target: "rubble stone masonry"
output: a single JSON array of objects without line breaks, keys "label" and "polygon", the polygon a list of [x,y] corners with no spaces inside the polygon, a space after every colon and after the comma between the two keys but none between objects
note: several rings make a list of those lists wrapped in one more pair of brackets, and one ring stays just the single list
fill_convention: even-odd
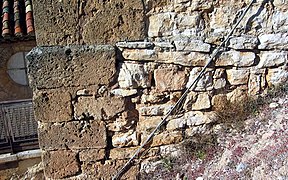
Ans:
[{"label": "rubble stone masonry", "polygon": [[[249,0],[215,1],[194,0],[100,1],[55,1],[48,3],[44,0],[34,1],[35,22],[37,41],[38,45],[50,45],[50,47],[37,47],[28,54],[30,84],[33,88],[33,95],[36,117],[39,123],[39,137],[46,177],[53,179],[110,179],[140,145],[161,120],[201,70],[212,53],[231,29],[239,12],[247,6]],[[149,144],[150,148],[141,159],[156,157],[166,152],[169,145],[180,143],[185,137],[206,131],[210,124],[218,121],[213,109],[222,102],[236,102],[247,96],[254,96],[262,93],[269,87],[286,83],[288,78],[288,0],[262,1],[257,0],[249,11],[215,61],[206,71],[194,90],[189,93],[183,105],[179,116],[170,118]],[[146,165],[141,160],[124,175],[122,179],[137,179],[139,173]]]}]

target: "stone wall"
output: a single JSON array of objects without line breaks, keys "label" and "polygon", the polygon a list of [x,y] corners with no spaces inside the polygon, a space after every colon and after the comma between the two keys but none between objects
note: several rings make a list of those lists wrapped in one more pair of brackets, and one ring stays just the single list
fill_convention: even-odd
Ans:
[{"label": "stone wall", "polygon": [[[74,32],[74,27],[85,28],[80,20],[72,24],[56,18],[63,13],[78,12],[82,4],[73,6],[73,1],[59,1],[49,7],[50,11],[41,12],[43,2],[34,2],[36,28],[38,45],[55,45],[59,44],[68,46],[38,47],[29,54],[29,65],[30,83],[33,88],[35,115],[39,122],[39,134],[40,146],[43,152],[43,160],[46,178],[59,179],[64,178],[109,179],[127,160],[179,98],[208,60],[211,54],[231,29],[238,11],[245,9],[247,1],[197,1],[181,0],[167,1],[147,1],[142,8],[144,19],[147,19],[147,37],[145,41],[123,42],[117,29],[97,33],[86,41],[83,34]],[[189,93],[178,116],[174,116],[166,123],[149,144],[147,151],[143,154],[142,159],[126,173],[123,179],[137,179],[140,168],[145,171],[145,159],[171,153],[170,145],[179,143],[186,137],[205,132],[211,123],[216,123],[218,119],[213,110],[219,104],[229,101],[234,102],[244,99],[247,95],[254,96],[262,93],[270,86],[286,83],[288,78],[287,61],[288,25],[287,2],[274,0],[255,3],[234,34],[218,56],[216,61],[208,68],[194,90]],[[41,17],[46,17],[48,12],[52,13],[51,19],[57,21],[60,28],[67,28],[62,34],[57,33],[58,29],[46,36],[41,28],[55,21],[40,22]],[[134,40],[141,37],[133,35],[134,31],[142,34],[145,26],[144,20],[141,25],[125,26],[123,34],[133,32],[128,40]],[[83,18],[92,29],[105,20],[98,18],[87,19],[82,16],[71,19]],[[94,8],[86,12],[107,13],[105,8],[98,11],[97,2]],[[110,40],[99,40],[97,34],[105,33]],[[88,45],[100,42],[112,44],[117,41],[116,46],[106,45]],[[129,13],[136,15],[139,11],[130,8]],[[126,13],[125,8],[117,13]],[[109,7],[114,3],[108,2]],[[104,0],[101,5],[106,6]],[[108,28],[110,22],[103,29]],[[133,24],[132,17],[129,22]]]}]

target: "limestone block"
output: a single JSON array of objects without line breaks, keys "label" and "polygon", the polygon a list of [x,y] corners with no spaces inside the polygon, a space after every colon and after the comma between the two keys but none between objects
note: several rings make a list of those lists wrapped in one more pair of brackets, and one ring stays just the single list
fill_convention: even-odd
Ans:
[{"label": "limestone block", "polygon": [[[113,159],[127,159],[132,157],[132,156],[136,151],[139,147],[130,147],[128,148],[115,148],[111,149],[110,154],[110,158]],[[141,153],[140,151],[141,158],[144,158],[151,157],[155,156],[159,154],[159,148],[155,147],[157,148],[142,149]]]},{"label": "limestone block", "polygon": [[275,86],[280,85],[286,82],[287,82],[288,78],[288,74],[287,67],[283,66],[285,67],[280,67],[272,69],[268,69],[268,74],[266,76],[267,81],[268,85],[268,86],[272,87],[270,86]]},{"label": "limestone block", "polygon": [[71,96],[68,89],[50,89],[52,90],[34,91],[33,100],[33,102],[35,117],[38,121],[45,122],[59,122],[70,121],[72,118],[72,111]]},{"label": "limestone block", "polygon": [[237,85],[246,84],[248,83],[249,75],[249,70],[247,69],[237,69],[239,70],[233,69],[229,69],[225,71],[227,72],[227,78],[230,84],[233,85]]},{"label": "limestone block", "polygon": [[250,76],[248,84],[248,92],[250,95],[254,95],[258,94],[265,89],[266,85],[266,79],[265,77],[266,69],[251,68],[250,71]]},{"label": "limestone block", "polygon": [[223,88],[226,86],[226,79],[224,78],[220,78],[218,79],[214,79],[213,81],[213,85],[214,89],[217,89],[215,90]]},{"label": "limestone block", "polygon": [[[187,28],[192,28],[199,27],[200,21],[202,20],[201,15],[199,11],[194,11],[194,12],[187,14],[189,13],[178,13],[175,19],[175,20],[177,24],[176,24],[178,29]],[[183,5],[182,6],[183,8]]]},{"label": "limestone block", "polygon": [[151,83],[152,73],[147,65],[134,63],[129,62],[125,62],[120,64],[120,70],[118,78],[119,86],[122,88],[139,88],[141,87],[146,88],[151,86]]},{"label": "limestone block", "polygon": [[221,68],[217,68],[216,70],[215,68],[215,71],[213,75],[213,78],[223,78],[225,74],[225,69]]},{"label": "limestone block", "polygon": [[187,74],[185,71],[185,70],[178,69],[177,67],[173,67],[171,68],[167,68],[159,69],[155,70],[154,75],[155,82],[156,86],[156,88],[159,92],[168,91],[181,90],[184,88],[187,81]]},{"label": "limestone block", "polygon": [[248,87],[245,85],[241,86],[240,86],[235,89],[231,92],[227,93],[227,100],[233,103],[236,103],[245,101],[247,99],[247,95]]},{"label": "limestone block", "polygon": [[59,150],[55,151],[44,151],[42,154],[42,161],[44,166],[44,170],[46,178],[59,179],[75,175],[80,171],[80,164],[78,164],[77,157],[77,153],[74,152],[70,150]]},{"label": "limestone block", "polygon": [[130,90],[126,89],[114,89],[110,91],[111,93],[112,94],[116,96],[125,97],[126,97],[130,96],[135,95],[137,94],[137,90],[135,89],[128,89]]},{"label": "limestone block", "polygon": [[115,120],[107,125],[109,131],[123,131],[131,129],[138,121],[139,117],[139,114],[137,110],[135,108],[134,110],[126,111],[125,111],[118,116]]},{"label": "limestone block", "polygon": [[169,12],[164,12],[166,13],[161,13],[149,16],[149,22],[148,35],[149,37],[166,36],[172,35],[172,31],[174,24],[174,20],[173,20],[176,14],[177,13]]},{"label": "limestone block", "polygon": [[280,66],[287,62],[288,62],[288,52],[286,51],[265,51],[260,53],[260,61],[258,65],[259,68],[272,67]]},{"label": "limestone block", "polygon": [[84,161],[88,162],[91,161],[93,162],[101,160],[105,158],[105,149],[86,149],[79,152],[79,159],[82,163]]},{"label": "limestone block", "polygon": [[157,55],[155,50],[153,49],[124,49],[122,53],[123,58],[127,60],[137,60],[144,61],[142,60],[148,61],[152,61],[157,59]]},{"label": "limestone block", "polygon": [[182,37],[175,40],[174,39],[175,46],[177,51],[188,51],[205,52],[210,52],[210,49],[211,45],[202,41],[203,40],[191,39]]},{"label": "limestone block", "polygon": [[154,104],[156,103],[160,103],[164,101],[164,100],[168,98],[168,95],[165,93],[161,93],[163,92],[158,93],[154,91],[153,91],[149,94],[143,94],[141,97],[141,103],[145,103],[143,104],[150,103]]},{"label": "limestone block", "polygon": [[74,121],[63,123],[53,123],[55,124],[47,123],[40,123],[38,127],[39,139],[40,149],[48,149],[52,150],[57,149],[66,149],[67,147],[70,149],[75,149],[98,148],[105,148],[107,139],[106,138],[106,130],[105,125],[102,121],[96,120],[87,120],[83,121]]},{"label": "limestone block", "polygon": [[166,129],[169,131],[180,129],[183,129],[185,127],[186,123],[186,119],[182,118],[182,117],[178,118],[169,120],[166,126]]},{"label": "limestone block", "polygon": [[[213,88],[213,69],[209,68],[207,68],[205,72],[201,77],[197,83],[195,88],[194,89],[195,91],[199,91],[212,90]],[[203,69],[199,67],[194,67],[190,72],[189,79],[186,85],[187,88],[191,85],[201,71]]]},{"label": "limestone block", "polygon": [[174,105],[168,104],[162,104],[160,105],[147,106],[141,107],[139,109],[139,114],[143,116],[161,116],[167,114],[173,106]]},{"label": "limestone block", "polygon": [[115,52],[114,47],[107,45],[101,45],[97,46],[68,46],[64,47],[60,46],[48,47],[42,47],[34,48],[26,57],[28,60],[28,70],[30,86],[40,89],[46,88],[46,89],[62,87],[69,87],[93,85],[102,84],[108,84],[112,81],[115,71],[116,73],[115,62]]},{"label": "limestone block", "polygon": [[229,43],[228,47],[232,48],[233,49],[240,50],[247,49],[245,50],[250,49],[256,49],[256,48],[259,43],[258,38],[254,36],[248,35],[244,35],[237,37],[233,37],[229,39]]},{"label": "limestone block", "polygon": [[100,97],[96,98],[92,96],[82,96],[78,98],[77,102],[75,102],[74,107],[74,114],[75,118],[80,119],[87,117],[94,117],[94,119],[109,119],[113,117],[117,114],[124,111],[125,109],[125,102],[123,98],[117,97],[116,96],[110,97]]},{"label": "limestone block", "polygon": [[146,116],[140,116],[139,118],[139,122],[137,128],[138,131],[141,132],[145,132],[143,131],[149,132],[153,130],[151,129],[154,129],[161,121],[161,117],[153,116],[152,117]]},{"label": "limestone block", "polygon": [[[88,176],[88,177],[84,179],[101,179],[106,180],[110,179],[125,165],[126,161],[127,160],[108,160],[104,161],[104,163],[99,162],[91,163],[83,163],[81,166],[82,172]],[[121,179],[130,180],[137,180],[138,178],[139,170],[139,166],[137,165],[135,165],[130,168],[127,171],[121,178]]]},{"label": "limestone block", "polygon": [[113,136],[112,137],[112,144],[114,147],[118,147],[133,146],[137,146],[139,144],[138,139],[138,135],[136,131],[130,130],[129,131],[125,133],[120,133],[122,132],[117,133]]},{"label": "limestone block", "polygon": [[153,42],[140,41],[132,42],[120,41],[122,42],[118,42],[117,41],[116,46],[120,48],[135,49],[144,49],[151,48],[155,45],[154,44]]},{"label": "limestone block", "polygon": [[144,8],[142,2],[134,0],[130,1],[121,0],[115,1],[94,1],[90,0],[86,1],[56,1],[50,2],[46,0],[41,0],[33,2],[35,19],[35,27],[37,30],[37,35],[36,37],[38,45],[59,45],[82,44],[114,44],[115,42],[127,39],[132,40],[144,39],[145,35]]},{"label": "limestone block", "polygon": [[[181,142],[183,139],[182,132],[180,131],[174,131],[170,132],[166,131],[165,132],[155,135],[151,141],[151,145],[152,147],[165,145],[174,144]],[[144,132],[141,136],[141,140],[142,142],[145,141],[148,136],[148,134],[144,134]]]},{"label": "limestone block", "polygon": [[288,33],[277,33],[275,34],[263,34],[259,35],[258,39],[259,37],[260,45],[257,47],[260,49],[288,49]]},{"label": "limestone block", "polygon": [[190,110],[200,110],[209,109],[211,106],[210,98],[208,94],[209,93],[199,93],[199,94],[192,91],[188,94],[188,95],[184,104],[184,109],[189,111]]},{"label": "limestone block", "polygon": [[187,126],[198,126],[203,124],[210,123],[209,119],[202,113],[204,112],[198,111],[191,111],[187,113],[186,113],[185,117],[187,120],[186,119]]},{"label": "limestone block", "polygon": [[177,64],[185,66],[205,66],[209,59],[209,55],[207,54],[202,53],[198,52],[175,52],[172,51],[168,52],[159,52],[157,53],[158,57],[156,61],[157,62],[170,63]]},{"label": "limestone block", "polygon": [[254,64],[256,56],[255,55],[253,52],[247,52],[233,51],[233,50],[231,51],[223,52],[220,56],[216,61],[216,66],[232,66],[241,67],[250,66]]}]

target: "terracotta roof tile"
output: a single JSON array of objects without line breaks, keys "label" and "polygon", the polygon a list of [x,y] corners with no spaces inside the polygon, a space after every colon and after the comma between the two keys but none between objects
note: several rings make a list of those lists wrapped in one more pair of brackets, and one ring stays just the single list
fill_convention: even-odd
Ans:
[{"label": "terracotta roof tile", "polygon": [[0,41],[9,41],[20,40],[35,39],[33,20],[33,11],[32,4],[31,0],[3,0],[0,2],[1,12],[1,16],[0,31],[1,29],[0,37]]}]

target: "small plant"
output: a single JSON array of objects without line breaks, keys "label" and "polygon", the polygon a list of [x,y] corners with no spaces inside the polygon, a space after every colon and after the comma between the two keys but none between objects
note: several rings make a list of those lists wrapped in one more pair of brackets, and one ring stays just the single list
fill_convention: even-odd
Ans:
[{"label": "small plant", "polygon": [[162,160],[162,161],[164,168],[165,168],[170,171],[173,167],[173,162],[172,158],[168,157],[164,157]]}]

